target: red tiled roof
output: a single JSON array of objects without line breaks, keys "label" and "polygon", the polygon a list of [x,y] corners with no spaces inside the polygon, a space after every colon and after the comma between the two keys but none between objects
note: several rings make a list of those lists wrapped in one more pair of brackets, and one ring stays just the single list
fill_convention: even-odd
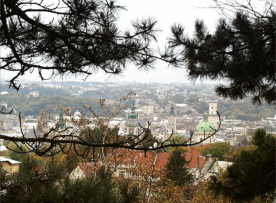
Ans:
[{"label": "red tiled roof", "polygon": [[168,159],[168,158],[170,155],[170,153],[162,153],[158,154],[150,152],[147,152],[146,155],[142,152],[134,152],[131,157],[132,157],[132,160],[131,159],[130,157],[125,159],[123,162],[125,164],[130,163],[128,162],[136,160],[135,161],[135,163],[141,164],[142,163],[149,164],[153,164],[155,161],[155,166],[158,168],[164,168],[167,163]]},{"label": "red tiled roof", "polygon": [[[125,165],[138,163],[136,164],[144,164],[151,165],[154,163],[155,163],[155,167],[160,169],[164,168],[168,161],[168,159],[170,155],[170,153],[162,153],[158,154],[153,152],[147,152],[145,157],[145,155],[144,152],[139,152],[135,151],[137,152],[127,153],[121,153],[121,155],[117,156],[116,159],[116,163],[120,165],[124,164]],[[84,163],[80,163],[79,165],[87,177],[89,174],[89,172],[97,170],[97,168],[94,163],[91,163],[88,162]],[[101,164],[97,163],[97,166],[100,167],[100,165]]]},{"label": "red tiled roof", "polygon": [[203,158],[199,151],[194,148],[192,148],[188,153],[187,151],[186,157],[186,161],[189,163],[185,165],[189,168],[195,168],[197,167],[202,168],[204,164],[206,161],[204,157]]},{"label": "red tiled roof", "polygon": [[95,164],[95,163],[86,162],[84,163],[79,163],[80,168],[81,168],[87,178],[88,177],[90,176],[92,172],[99,170],[97,169],[102,165],[99,163],[97,163],[97,168]]},{"label": "red tiled roof", "polygon": [[158,161],[156,165],[158,168],[164,168],[166,165],[168,161],[168,159],[170,155],[170,153],[161,153],[163,154],[159,154],[158,157]]},{"label": "red tiled roof", "polygon": [[[117,157],[116,155],[116,163],[120,165],[136,164],[145,164],[151,166],[154,162],[156,168],[161,169],[165,168],[166,164],[167,164],[170,153],[162,153],[158,154],[155,152],[147,152],[145,157],[145,153],[141,151],[134,151],[126,153],[125,151],[121,151]],[[185,165],[189,168],[195,168],[197,167],[202,168],[206,161],[204,157],[203,158],[199,151],[193,148],[186,154],[186,161],[189,163]],[[85,163],[80,163],[79,165],[87,177],[92,170],[93,171],[97,170],[97,168],[94,163],[90,163],[89,162]],[[100,163],[97,163],[97,166],[100,167]]]}]

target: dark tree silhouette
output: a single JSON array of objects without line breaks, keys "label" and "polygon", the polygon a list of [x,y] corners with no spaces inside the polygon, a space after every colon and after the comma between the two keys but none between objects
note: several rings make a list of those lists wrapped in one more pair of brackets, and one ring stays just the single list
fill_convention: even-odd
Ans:
[{"label": "dark tree silhouette", "polygon": [[28,0],[1,0],[0,43],[0,47],[8,51],[8,55],[0,57],[0,68],[15,73],[14,77],[9,81],[11,86],[18,90],[20,85],[16,84],[16,80],[27,72],[38,71],[41,80],[50,79],[46,77],[45,71],[49,70],[52,74],[50,78],[54,76],[75,75],[83,74],[87,76],[93,74],[96,70],[100,69],[107,73],[118,74],[124,69],[125,65],[129,62],[135,63],[139,68],[149,68],[154,62],[157,57],[151,47],[152,41],[157,41],[156,36],[157,29],[155,28],[156,20],[149,18],[150,19],[132,21],[132,28],[126,31],[120,30],[117,25],[120,11],[125,9],[124,7],[117,5],[115,1],[109,0],[67,0],[57,1],[52,4],[43,0],[39,2]]},{"label": "dark tree silhouette", "polygon": [[172,36],[169,40],[169,49],[166,51],[177,60],[178,65],[186,65],[190,79],[207,78],[214,80],[219,79],[224,79],[230,84],[220,85],[216,87],[216,92],[219,96],[228,97],[234,100],[243,98],[248,95],[253,95],[252,102],[255,104],[261,104],[263,100],[271,104],[275,104],[276,100],[276,85],[275,62],[275,38],[276,14],[274,1],[264,1],[263,5],[265,9],[263,12],[258,12],[252,5],[254,2],[250,0],[242,4],[237,1],[217,1],[217,8],[221,9],[222,13],[222,17],[218,22],[215,33],[209,33],[203,21],[197,20],[195,24],[195,32],[194,37],[190,38],[186,36],[182,25],[175,25],[171,27]]},{"label": "dark tree silhouette", "polygon": [[168,162],[166,166],[166,178],[170,179],[170,180],[174,181],[174,182],[176,186],[180,186],[184,185],[188,182],[192,180],[193,178],[192,174],[189,173],[188,168],[184,166],[187,162],[185,159],[184,151],[180,149],[176,148],[172,153],[168,159]]},{"label": "dark tree silhouette", "polygon": [[53,161],[49,163],[40,164],[37,160],[27,156],[22,162],[20,166],[19,172],[11,175],[8,175],[6,171],[2,169],[2,165],[0,163],[0,174],[1,180],[0,185],[1,195],[0,193],[1,203],[24,202],[51,202],[55,203],[64,202],[101,202],[110,203],[119,202],[123,203],[128,202],[138,202],[139,195],[140,191],[138,185],[134,184],[131,185],[128,180],[120,180],[112,179],[112,170],[103,166],[95,173],[95,176],[90,176],[82,179],[72,180],[64,173],[64,168]]},{"label": "dark tree silhouette", "polygon": [[242,151],[240,155],[236,155],[234,158],[233,164],[227,168],[226,172],[220,176],[212,176],[211,179],[210,189],[217,194],[223,194],[223,196],[231,198],[232,201],[237,202],[248,202],[252,200],[256,197],[260,197],[264,200],[274,199],[275,189],[275,138],[270,134],[266,134],[266,131],[263,129],[258,129],[255,133],[252,139],[252,144],[256,147],[255,149],[246,151],[247,150]]},{"label": "dark tree silhouette", "polygon": [[[109,0],[63,0],[50,4],[46,1],[19,0],[0,0],[1,17],[0,22],[0,47],[9,53],[5,56],[0,56],[0,69],[13,72],[14,76],[10,80],[10,86],[18,90],[21,85],[16,83],[17,79],[28,72],[38,71],[41,80],[46,80],[47,70],[53,74],[49,77],[69,75],[84,75],[89,76],[99,69],[111,74],[119,74],[130,61],[141,68],[150,68],[156,59],[160,59],[174,65],[176,60],[168,53],[164,56],[157,56],[155,52],[151,47],[152,42],[157,41],[156,36],[157,29],[155,28],[156,20],[150,19],[132,21],[132,27],[126,31],[120,30],[117,25],[120,11],[126,8],[117,5],[115,1]],[[141,126],[141,130],[139,135],[132,135],[131,139],[125,139],[117,135],[114,131],[104,132],[100,142],[92,134],[87,135],[92,139],[83,139],[74,132],[71,127],[65,128],[51,128],[48,132],[38,133],[37,129],[33,129],[33,138],[26,137],[22,129],[22,137],[12,137],[5,135],[0,135],[0,139],[13,142],[17,146],[18,152],[24,153],[33,152],[40,156],[47,155],[51,156],[59,152],[68,153],[73,148],[78,155],[86,157],[97,148],[121,148],[142,150],[146,151],[161,149],[172,146],[191,146],[199,143],[191,143],[193,132],[188,140],[182,143],[169,143],[170,138],[153,148],[146,147],[151,140],[149,136],[149,129]],[[82,131],[89,124],[88,120],[82,119],[82,123],[78,124]],[[218,129],[214,129],[214,133],[206,135],[206,139],[215,134]],[[1,114],[9,113],[2,109]],[[98,126],[104,128],[104,124]]]}]

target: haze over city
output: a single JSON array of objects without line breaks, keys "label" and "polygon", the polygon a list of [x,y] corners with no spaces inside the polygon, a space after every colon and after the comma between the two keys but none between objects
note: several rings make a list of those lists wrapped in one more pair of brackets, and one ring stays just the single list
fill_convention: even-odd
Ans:
[{"label": "haze over city", "polygon": [[203,203],[207,202],[244,203],[275,202],[276,100],[275,48],[276,32],[276,0],[199,0],[187,1],[173,0],[169,1],[147,0],[134,1],[126,0],[1,0],[0,7],[0,180],[0,203],[23,202],[46,202],[147,203],[169,202],[174,203]]}]

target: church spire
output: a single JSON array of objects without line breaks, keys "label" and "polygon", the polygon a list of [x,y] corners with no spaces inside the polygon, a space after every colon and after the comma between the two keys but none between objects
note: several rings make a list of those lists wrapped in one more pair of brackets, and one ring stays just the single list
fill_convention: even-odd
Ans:
[{"label": "church spire", "polygon": [[62,109],[60,109],[60,113],[58,122],[55,124],[59,127],[57,128],[63,129],[65,125],[65,123],[63,117]]},{"label": "church spire", "polygon": [[208,122],[208,115],[205,111],[204,115],[204,119],[203,122]]},{"label": "church spire", "polygon": [[170,112],[170,116],[174,116],[173,117],[175,116],[174,107],[173,103],[172,103],[171,107],[170,110],[171,108]]}]

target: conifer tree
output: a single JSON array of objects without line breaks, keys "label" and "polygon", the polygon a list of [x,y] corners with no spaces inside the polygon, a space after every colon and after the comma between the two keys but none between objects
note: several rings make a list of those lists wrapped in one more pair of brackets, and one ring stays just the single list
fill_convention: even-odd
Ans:
[{"label": "conifer tree", "polygon": [[268,200],[274,197],[276,187],[275,186],[275,138],[270,134],[266,134],[266,131],[263,129],[258,129],[255,133],[252,139],[252,143],[255,147],[255,149],[247,150],[243,150],[241,154],[234,157],[234,160],[232,165],[228,167],[226,172],[219,176],[212,176],[211,179],[210,189],[217,194],[224,194],[222,195],[229,198],[235,202],[248,202],[252,200],[256,197],[261,197],[263,201]]},{"label": "conifer tree", "polygon": [[165,165],[166,171],[166,178],[170,179],[171,180],[175,183],[175,186],[181,186],[190,181],[194,178],[192,176],[189,172],[187,167],[183,165],[187,164],[186,163],[185,156],[183,153],[183,150],[177,148],[177,149],[174,150],[168,159],[168,162],[166,166]]},{"label": "conifer tree", "polygon": [[49,74],[45,73],[45,69],[52,72],[51,78],[57,75],[61,76],[68,75],[84,75],[89,76],[99,69],[110,74],[118,74],[122,72],[128,62],[132,62],[139,67],[144,68],[150,68],[156,58],[161,58],[155,55],[151,47],[152,41],[157,41],[156,34],[156,20],[150,18],[143,20],[132,21],[132,29],[120,30],[117,24],[120,11],[125,10],[123,6],[118,5],[116,1],[110,0],[105,1],[99,0],[73,0],[54,1],[52,4],[44,0],[37,2],[30,0],[1,0],[0,5],[1,12],[0,25],[0,47],[4,49],[8,52],[7,56],[1,56],[0,61],[0,68],[15,73],[9,82],[12,87],[18,90],[20,85],[16,81],[20,76],[28,72],[38,71],[41,80],[49,79]]},{"label": "conifer tree", "polygon": [[64,173],[64,168],[54,162],[47,164],[40,164],[37,160],[30,157],[28,157],[21,163],[19,172],[12,175],[3,170],[0,163],[0,176],[1,180],[0,185],[0,199],[1,203],[26,202],[31,202],[38,203],[36,202],[46,203],[51,202],[55,203],[66,202],[81,202],[114,203],[118,203],[137,202],[140,191],[135,184],[129,184],[125,181],[112,178],[112,170],[106,167],[102,167],[96,172],[96,176],[90,176],[86,178],[73,181]]},{"label": "conifer tree", "polygon": [[[169,40],[169,48],[167,56],[171,55],[175,59],[179,66],[186,66],[190,79],[195,79],[199,78],[203,79],[207,78],[213,80],[224,79],[230,83],[217,86],[216,93],[220,96],[227,97],[234,100],[238,99],[242,99],[250,94],[254,104],[260,104],[264,101],[271,104],[275,104],[276,100],[276,92],[275,88],[276,84],[275,63],[275,28],[276,17],[275,2],[270,0],[259,2],[263,7],[264,10],[260,12],[254,6],[255,1],[251,0],[245,1],[229,1],[220,0],[216,1],[218,9],[223,11],[222,16],[217,25],[214,33],[210,33],[205,25],[203,20],[197,20],[195,24],[195,35],[191,38],[185,34],[183,25],[177,24],[171,27],[172,36]],[[231,15],[224,15],[228,10],[232,11]]]}]

